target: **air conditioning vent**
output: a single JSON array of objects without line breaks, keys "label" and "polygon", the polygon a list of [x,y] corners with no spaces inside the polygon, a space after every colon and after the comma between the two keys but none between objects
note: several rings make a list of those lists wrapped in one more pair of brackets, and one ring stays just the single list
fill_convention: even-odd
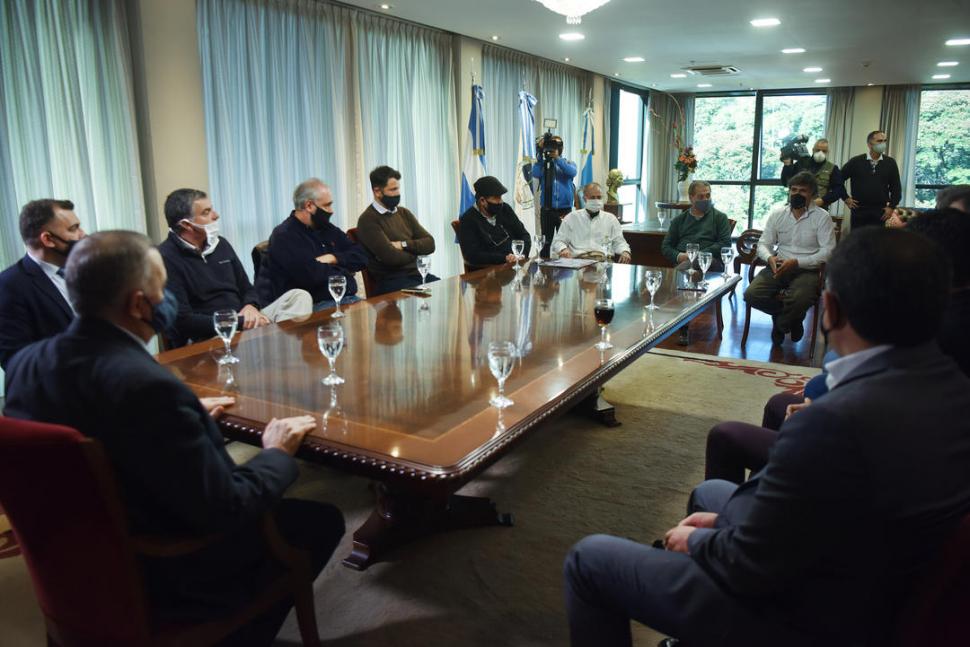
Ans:
[{"label": "air conditioning vent", "polygon": [[713,66],[697,66],[686,68],[686,71],[692,74],[698,74],[702,76],[724,76],[735,75],[741,72],[739,68],[732,66],[721,66],[715,65]]}]

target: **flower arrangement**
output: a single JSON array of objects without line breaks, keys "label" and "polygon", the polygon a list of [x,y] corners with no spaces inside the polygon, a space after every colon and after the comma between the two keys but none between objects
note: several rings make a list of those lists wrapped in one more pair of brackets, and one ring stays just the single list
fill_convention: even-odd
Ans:
[{"label": "flower arrangement", "polygon": [[678,158],[674,165],[674,167],[678,174],[678,182],[682,182],[686,180],[690,174],[695,172],[697,165],[697,161],[692,146],[686,146],[679,149],[679,153]]},{"label": "flower arrangement", "polygon": [[618,201],[618,190],[622,185],[624,180],[624,176],[620,170],[615,168],[608,172],[606,181],[607,191],[607,204],[616,204]]}]

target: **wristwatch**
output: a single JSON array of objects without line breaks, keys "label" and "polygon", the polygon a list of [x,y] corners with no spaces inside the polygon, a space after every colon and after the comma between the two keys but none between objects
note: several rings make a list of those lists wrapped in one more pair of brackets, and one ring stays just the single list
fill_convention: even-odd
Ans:
[{"label": "wristwatch", "polygon": [[407,249],[407,241],[401,241],[402,247],[402,249]]}]

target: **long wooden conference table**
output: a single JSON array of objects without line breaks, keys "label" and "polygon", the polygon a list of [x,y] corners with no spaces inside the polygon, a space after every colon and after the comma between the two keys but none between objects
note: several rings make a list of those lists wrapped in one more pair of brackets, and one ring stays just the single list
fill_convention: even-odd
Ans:
[{"label": "long wooden conference table", "polygon": [[[604,382],[733,288],[740,278],[708,274],[708,291],[686,291],[684,273],[666,268],[653,312],[642,307],[650,300],[644,286],[645,266],[598,264],[578,271],[532,264],[520,271],[508,266],[482,270],[432,283],[427,298],[398,292],[344,306],[345,347],[336,362],[337,373],[347,381],[334,388],[321,383],[329,368],[317,345],[316,328],[331,317],[332,309],[303,320],[237,333],[232,351],[241,361],[230,369],[216,365],[223,348],[220,340],[209,341],[162,353],[158,358],[200,396],[231,395],[237,399],[219,424],[227,437],[259,446],[262,428],[273,418],[310,414],[318,425],[306,438],[297,457],[376,480],[379,500],[369,520],[355,532],[353,550],[343,563],[361,570],[378,559],[382,551],[425,533],[456,527],[511,523],[511,515],[499,514],[490,499],[458,496],[454,493],[509,451],[515,443],[540,424],[596,393]],[[501,412],[488,405],[498,386],[488,367],[487,350],[490,341],[514,341],[519,351],[505,391],[515,404]],[[602,352],[593,347],[600,334],[592,311],[597,296],[612,295],[616,311],[608,332],[613,348]]]}]

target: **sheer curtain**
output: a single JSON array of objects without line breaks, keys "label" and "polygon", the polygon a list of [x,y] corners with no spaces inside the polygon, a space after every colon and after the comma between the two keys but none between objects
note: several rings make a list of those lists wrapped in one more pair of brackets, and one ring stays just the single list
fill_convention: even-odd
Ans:
[{"label": "sheer curtain", "polygon": [[5,0],[0,7],[0,207],[5,215],[0,220],[0,264],[6,268],[24,253],[18,226],[19,208],[29,200],[52,197],[73,200],[83,228],[89,231],[112,229],[146,230],[137,141],[125,4],[121,2],[61,2],[57,0]]},{"label": "sheer curtain", "polygon": [[[535,59],[525,54],[494,46],[484,45],[482,54],[484,99],[483,111],[485,116],[486,136],[487,172],[500,180],[510,191],[514,190],[516,179],[520,166],[520,153],[518,144],[520,135],[519,102],[519,91],[524,89],[538,97],[540,105],[542,99],[536,95],[538,87]],[[541,123],[537,114],[536,133],[540,133]]]},{"label": "sheer curtain", "polygon": [[[841,167],[852,157],[852,121],[855,99],[855,87],[850,87],[828,88],[825,122],[825,136],[829,141],[829,159]],[[845,215],[843,210],[844,206],[842,202],[838,202],[830,206],[829,210],[832,215]],[[844,229],[848,232],[849,221],[847,218],[843,224]]]},{"label": "sheer curtain", "polygon": [[901,205],[915,205],[915,161],[921,87],[917,85],[897,85],[884,87],[883,93],[880,126],[888,136],[889,156],[895,159],[899,167],[902,190]]},{"label": "sheer curtain", "polygon": [[335,199],[335,223],[345,229],[356,226],[358,216],[372,199],[367,173],[377,165],[388,164],[402,172],[402,201],[437,239],[434,272],[444,277],[459,272],[460,258],[448,223],[458,215],[459,169],[451,43],[444,33],[334,5],[308,0],[199,0],[197,7],[212,198],[224,214],[223,230],[251,272],[249,250],[291,212],[293,188],[302,180],[316,175],[332,186]]},{"label": "sheer curtain", "polygon": [[692,141],[694,100],[692,96],[684,95],[673,95],[657,91],[651,91],[649,98],[647,125],[649,129],[645,158],[646,169],[644,173],[649,219],[659,222],[656,202],[670,199],[677,196],[677,176],[674,166],[678,153],[675,138],[679,131],[683,140],[680,145],[687,145]]}]

